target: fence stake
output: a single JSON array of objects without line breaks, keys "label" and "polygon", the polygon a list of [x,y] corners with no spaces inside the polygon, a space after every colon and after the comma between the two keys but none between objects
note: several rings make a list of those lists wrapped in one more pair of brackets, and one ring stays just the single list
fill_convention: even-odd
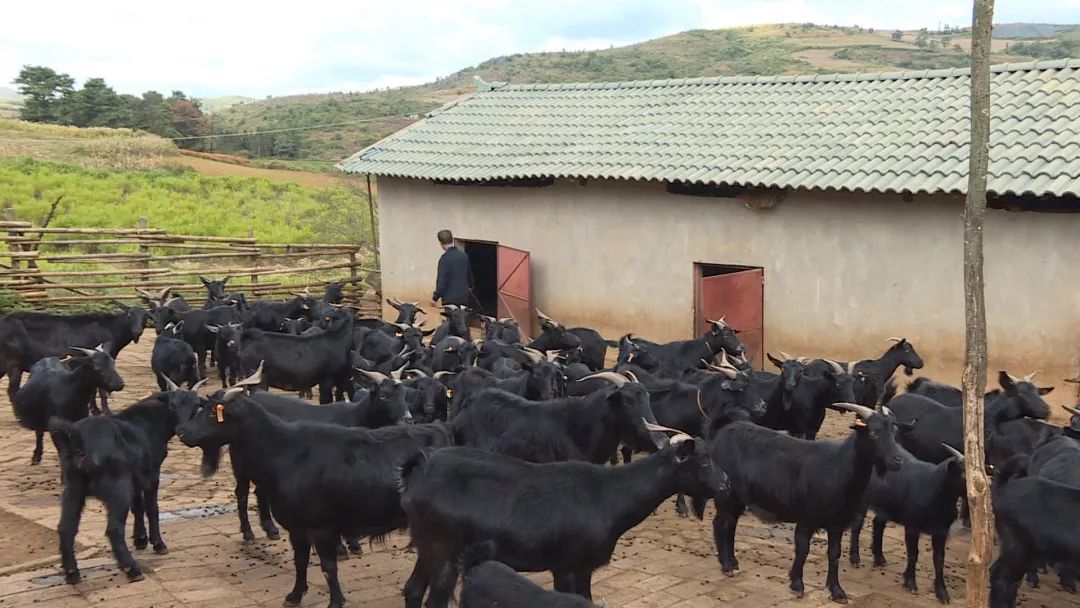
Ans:
[{"label": "fence stake", "polygon": [[[149,255],[150,253],[149,246],[145,244],[139,244],[139,250],[140,254],[146,256],[146,259],[138,264],[138,266],[144,269],[150,269],[150,260]],[[137,227],[140,232],[148,229],[148,221],[146,217],[139,217]]]},{"label": "fence stake", "polygon": [[[256,251],[251,257],[251,266],[254,268],[259,266],[261,251],[257,246]],[[258,274],[251,274],[251,282],[254,286],[258,284]],[[254,239],[254,230],[249,227],[247,235],[249,239]]]}]

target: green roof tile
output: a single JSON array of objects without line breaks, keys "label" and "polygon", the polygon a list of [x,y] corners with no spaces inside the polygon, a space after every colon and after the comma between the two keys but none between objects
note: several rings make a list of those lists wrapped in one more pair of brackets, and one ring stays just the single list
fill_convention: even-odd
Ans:
[{"label": "green roof tile", "polygon": [[[419,122],[352,155],[337,166],[343,171],[423,179],[478,180],[544,176],[683,181],[767,187],[894,192],[962,192],[966,187],[968,128],[968,69],[947,69],[889,73],[764,77],[722,77],[629,82],[497,85],[447,104]],[[1080,195],[1080,60],[1072,59],[992,66],[992,112],[989,190],[997,194]]]}]

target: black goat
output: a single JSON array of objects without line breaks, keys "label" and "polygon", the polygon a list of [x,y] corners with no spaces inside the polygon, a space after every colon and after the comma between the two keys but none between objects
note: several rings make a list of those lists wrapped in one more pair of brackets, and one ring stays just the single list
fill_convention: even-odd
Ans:
[{"label": "black goat", "polygon": [[261,380],[263,391],[270,386],[288,391],[304,391],[313,386],[319,386],[321,404],[332,402],[336,391],[339,401],[347,393],[351,396],[352,388],[349,379],[351,367],[352,329],[353,315],[341,310],[329,330],[319,335],[299,336],[271,333],[256,329],[248,329],[243,332],[239,356],[240,368],[246,371],[265,365]]},{"label": "black goat", "polygon": [[[244,387],[232,387],[210,401],[210,406],[197,409],[190,419],[181,420],[176,433],[186,446],[203,448],[204,454],[213,453],[227,443],[243,460],[252,482],[264,492],[275,518],[289,531],[295,566],[295,584],[285,600],[287,606],[298,606],[307,590],[307,568],[313,544],[329,587],[331,608],[340,608],[344,601],[337,574],[337,548],[341,537],[382,537],[407,525],[398,490],[401,466],[423,448],[448,446],[451,440],[444,425],[402,425],[373,430],[349,428],[310,422],[285,423],[242,394]],[[207,474],[212,474],[214,462],[205,462]],[[260,380],[249,378],[251,385]]]},{"label": "black goat", "polygon": [[[912,431],[901,435],[899,439],[904,448],[921,460],[937,463],[950,458],[952,454],[941,445],[947,444],[958,450],[963,450],[963,409],[954,407],[947,407],[929,398],[913,393],[904,393],[890,400],[888,405],[901,421],[915,423]],[[1032,376],[1020,380],[1001,370],[998,381],[1004,391],[987,399],[983,408],[987,433],[994,433],[1001,423],[1025,416],[1037,419],[1047,419],[1051,410],[1042,397],[1054,388],[1040,388],[1031,383]]]},{"label": "black goat", "polygon": [[1080,504],[1080,488],[1036,476],[1027,476],[1028,457],[1021,454],[997,469],[992,490],[994,517],[1000,547],[999,556],[992,566],[990,572],[991,587],[990,608],[1014,608],[1021,579],[1038,560],[1080,565],[1080,535],[1076,534],[1076,505]]},{"label": "black goat", "polygon": [[146,304],[149,311],[159,307],[164,306],[170,307],[182,312],[190,310],[190,306],[182,296],[169,297],[170,293],[177,288],[173,287],[165,287],[156,295],[137,288],[135,290],[139,296]]},{"label": "black goat", "polygon": [[187,383],[190,388],[199,380],[197,361],[194,351],[189,344],[182,339],[183,320],[177,324],[168,324],[155,341],[151,356],[151,366],[161,391],[167,390],[167,380],[175,385]]},{"label": "black goat", "polygon": [[143,549],[150,543],[157,555],[169,552],[160,532],[157,498],[161,466],[167,454],[167,445],[174,433],[178,410],[192,407],[199,399],[194,389],[186,391],[161,392],[139,401],[113,416],[86,418],[75,422],[54,416],[49,422],[49,429],[59,452],[64,481],[58,530],[65,581],[72,585],[82,580],[73,549],[86,498],[93,496],[105,503],[107,514],[106,534],[119,565],[131,581],[141,580],[144,574],[131,555],[124,538],[128,510],[134,514],[133,538],[136,549]]},{"label": "black goat", "polygon": [[292,335],[301,335],[305,331],[313,326],[309,318],[303,317],[299,317],[297,318],[286,318],[283,322],[281,330],[284,333]]},{"label": "black goat", "polygon": [[[824,528],[828,535],[828,572],[826,585],[834,601],[846,601],[847,597],[839,582],[838,573],[843,532],[850,525],[862,503],[863,494],[872,473],[900,469],[902,460],[895,442],[896,425],[889,417],[857,404],[837,403],[833,407],[855,412],[857,416],[851,435],[843,442],[810,441],[791,437],[747,422],[713,421],[719,428],[710,444],[713,462],[729,474],[733,483],[730,497],[714,499],[716,514],[713,521],[714,538],[723,572],[732,576],[739,568],[735,553],[735,531],[739,519],[748,506],[767,519],[795,522],[795,557],[790,573],[790,588],[800,597],[804,595],[803,569],[813,533]],[[701,514],[704,496],[695,498],[695,511]]]},{"label": "black goat", "polygon": [[[787,381],[783,380],[783,395],[773,401],[765,416],[759,422],[764,426],[777,430],[784,430],[794,437],[814,440],[823,424],[829,404],[837,402],[854,402],[856,380],[836,362],[829,360],[816,360],[807,364],[797,375],[793,389],[786,389]],[[794,363],[784,362],[788,370],[798,369],[798,360]]]},{"label": "black goat", "polygon": [[863,360],[841,364],[847,372],[856,378],[855,392],[856,402],[863,405],[872,406],[878,404],[884,390],[885,384],[899,367],[903,366],[905,375],[911,376],[914,369],[921,369],[924,363],[912,344],[902,337],[895,337],[887,339],[895,343],[878,359]]},{"label": "black goat", "polygon": [[506,454],[534,462],[548,462],[566,460],[583,460],[599,464],[607,461],[621,441],[638,446],[650,446],[650,452],[662,448],[667,441],[663,434],[645,430],[648,423],[655,424],[656,420],[650,407],[648,391],[630,375],[599,371],[595,376],[609,381],[609,386],[586,397],[573,397],[536,402],[496,389],[489,389],[471,396],[452,420],[456,444],[469,446]]},{"label": "black goat", "polygon": [[493,559],[497,552],[494,543],[476,543],[464,550],[460,608],[503,608],[511,606],[524,606],[548,608],[596,608],[595,604],[575,594],[547,590],[529,580],[504,564]]},{"label": "black goat", "polygon": [[[682,374],[685,370],[703,368],[705,362],[712,361],[715,356],[723,352],[738,356],[745,352],[745,347],[736,335],[740,332],[726,323],[723,319],[710,321],[711,329],[703,335],[694,339],[664,343],[657,343],[630,337],[623,338],[632,346],[648,351],[659,363],[659,371],[674,374]],[[640,361],[622,358],[622,346],[620,346],[620,361],[644,366]]]},{"label": "black goat", "polygon": [[241,312],[235,305],[221,305],[214,308],[182,312],[166,307],[155,308],[151,314],[157,332],[160,336],[167,324],[183,325],[183,339],[191,346],[197,357],[199,376],[206,377],[206,360],[207,352],[213,349],[215,344],[215,335],[209,327],[241,322]]},{"label": "black goat", "polygon": [[476,344],[458,337],[449,337],[434,343],[431,347],[431,355],[430,364],[433,372],[445,371],[456,372],[473,366],[477,359],[478,353]]},{"label": "black goat", "polygon": [[236,322],[222,325],[208,325],[206,329],[215,336],[213,348],[217,363],[217,371],[223,388],[235,384],[240,373],[239,364],[239,355],[243,332],[242,323]]},{"label": "black goat", "polygon": [[[94,313],[71,315],[59,315],[30,312],[15,312],[4,317],[4,323],[0,325],[0,378],[5,372],[9,378],[8,394],[11,399],[21,386],[22,373],[29,370],[36,361],[48,357],[63,357],[74,347],[89,348],[102,344],[104,349],[114,360],[129,343],[139,341],[147,322],[147,310],[136,306],[129,307],[117,302],[121,312],[116,314]],[[98,393],[101,403],[101,410],[108,414],[107,392],[103,390]],[[96,403],[91,409],[97,414]]]},{"label": "black goat", "polygon": [[598,371],[604,368],[607,350],[609,346],[617,346],[617,343],[605,339],[595,330],[583,327],[566,328],[537,309],[537,315],[542,334],[528,346],[542,352],[556,350],[569,353],[579,350],[577,355],[582,363],[586,365],[593,371]]},{"label": "black goat", "polygon": [[[401,504],[407,515],[413,545],[417,552],[417,564],[404,588],[407,608],[418,608],[430,586],[427,608],[445,608],[458,578],[458,557],[469,544],[494,541],[497,559],[520,571],[551,570],[557,591],[575,593],[591,600],[592,572],[609,562],[620,536],[649,516],[661,503],[676,492],[714,496],[728,492],[727,475],[710,460],[705,442],[677,433],[667,447],[650,456],[624,466],[608,468],[586,462],[535,464],[460,446],[413,455],[401,469]],[[646,430],[656,433],[664,428],[647,425]]]},{"label": "black goat", "polygon": [[[946,445],[953,457],[941,463],[934,464],[919,460],[902,448],[898,450],[903,460],[900,470],[887,472],[882,476],[871,476],[865,495],[866,504],[874,511],[872,549],[875,566],[885,566],[886,561],[882,552],[883,535],[887,522],[895,522],[904,526],[907,555],[907,565],[903,575],[903,587],[914,593],[918,592],[915,574],[919,551],[920,536],[925,533],[931,535],[935,576],[934,583],[935,596],[944,605],[951,601],[944,579],[944,565],[945,551],[950,529],[957,518],[957,501],[965,490],[964,459],[962,454]],[[858,512],[850,530],[850,545],[849,558],[852,565],[858,567],[860,563],[860,534],[865,521],[866,507]]]},{"label": "black goat", "polygon": [[511,344],[521,344],[522,340],[519,325],[511,318],[496,319],[494,317],[482,316],[484,335],[484,340],[496,340]]},{"label": "black goat", "polygon": [[[508,379],[501,379],[490,371],[477,367],[469,367],[456,374],[447,382],[448,386],[447,394],[450,399],[450,408],[449,415],[451,419],[456,418],[466,402],[468,398],[486,389],[496,388],[518,396],[524,396],[527,385],[527,376],[521,375]],[[439,372],[435,376],[445,378],[447,374]]]},{"label": "black goat", "polygon": [[395,321],[396,324],[411,325],[415,324],[417,314],[428,314],[421,306],[419,302],[404,302],[392,297],[385,301],[398,311],[398,316]]},{"label": "black goat", "polygon": [[284,301],[255,301],[251,303],[251,310],[252,314],[250,323],[245,324],[249,327],[274,332],[282,331],[286,319],[301,316],[306,316],[313,310],[314,300],[299,294],[288,300]]},{"label": "black goat", "polygon": [[32,366],[30,380],[15,393],[11,400],[16,418],[23,427],[35,432],[35,444],[31,464],[40,464],[43,454],[43,437],[51,418],[59,418],[73,423],[89,416],[89,404],[96,391],[118,391],[124,389],[124,382],[116,371],[113,358],[99,346],[96,350],[73,347],[72,351],[83,353],[63,363],[57,358],[45,358]]},{"label": "black goat", "polygon": [[470,311],[466,306],[452,305],[444,305],[440,313],[445,319],[436,329],[432,338],[432,342],[438,342],[449,336],[456,336],[467,340],[471,339],[468,323],[468,316]]}]

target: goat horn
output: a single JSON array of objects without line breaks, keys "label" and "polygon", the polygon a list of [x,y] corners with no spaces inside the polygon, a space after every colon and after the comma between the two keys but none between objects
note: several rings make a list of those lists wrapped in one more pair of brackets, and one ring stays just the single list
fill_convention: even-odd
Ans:
[{"label": "goat horn", "polygon": [[401,376],[408,364],[402,366],[398,369],[391,372],[391,378],[396,381],[401,381]]},{"label": "goat horn", "polygon": [[488,324],[494,323],[498,320],[495,318],[490,316],[482,315],[481,318]]},{"label": "goat horn", "polygon": [[836,373],[846,373],[844,368],[837,362],[833,360],[829,359],[823,359],[832,369]]},{"label": "goat horn", "polygon": [[152,295],[146,291],[139,288],[135,288],[136,293],[140,295],[143,299],[150,300],[156,299]]},{"label": "goat horn", "polygon": [[888,339],[887,337],[887,342],[895,342],[900,343],[898,342],[903,342],[905,339],[901,337],[889,337]]},{"label": "goat horn", "polygon": [[864,420],[868,419],[876,413],[873,409],[862,405],[842,402],[832,403],[832,407],[851,411],[855,413]]},{"label": "goat horn", "polygon": [[430,377],[427,373],[422,370],[413,368],[415,369],[410,369],[405,372],[406,373],[410,373],[418,375],[422,377]]},{"label": "goat horn", "polygon": [[606,380],[615,384],[620,387],[631,381],[627,377],[615,372],[607,371],[603,371],[588,375],[579,379],[578,382],[582,382],[589,379],[593,379],[593,378]]},{"label": "goat horn", "polygon": [[1077,409],[1073,407],[1062,405],[1061,407],[1066,411],[1072,415],[1075,416],[1080,416],[1080,409]]},{"label": "goat horn", "polygon": [[180,387],[174,382],[171,379],[167,374],[162,374],[162,379],[164,380],[167,390],[167,391],[171,392],[180,390]]},{"label": "goat horn", "polygon": [[169,286],[162,289],[159,293],[158,299],[163,300],[168,296],[170,292],[178,288],[177,286]]},{"label": "goat horn", "polygon": [[395,297],[389,297],[386,301],[392,305],[398,306],[403,305],[401,301]]},{"label": "goat horn", "polygon": [[795,358],[783,351],[777,351],[778,353],[781,357],[783,361],[787,361],[794,360]]},{"label": "goat horn", "polygon": [[537,316],[541,319],[549,322],[555,325],[559,325],[556,321],[547,315],[542,312],[538,307],[536,311]]},{"label": "goat horn", "polygon": [[964,462],[964,455],[952,446],[946,443],[942,442],[941,444],[943,448],[947,450],[953,457],[957,458],[960,462]]},{"label": "goat horn", "polygon": [[367,377],[375,382],[380,384],[385,381],[390,380],[390,378],[380,372],[367,370],[361,368],[355,367],[354,369]]},{"label": "goat horn", "polygon": [[240,386],[235,386],[228,389],[222,394],[220,401],[224,403],[232,401],[235,397],[243,393],[245,389]]},{"label": "goat horn", "polygon": [[166,307],[180,299],[179,297],[174,297],[162,303],[164,304],[161,305],[166,306]]},{"label": "goat horn", "polygon": [[662,432],[676,434],[685,434],[683,431],[653,423],[648,422],[646,419],[642,418],[642,422],[643,422],[646,430],[650,432]]},{"label": "goat horn", "polygon": [[810,363],[810,359],[804,356],[799,357],[795,358],[795,361],[799,363],[806,364]]},{"label": "goat horn", "polygon": [[95,348],[96,351],[101,352],[105,352],[103,347],[104,345],[104,343],[99,343]]},{"label": "goat horn", "polygon": [[1065,382],[1072,383],[1080,383],[1080,377],[1076,377],[1078,378],[1068,378],[1064,379]]},{"label": "goat horn", "polygon": [[259,362],[261,363],[252,375],[247,378],[236,383],[235,386],[249,386],[261,384],[261,377],[263,372],[265,360]]},{"label": "goat horn", "polygon": [[1006,374],[1010,379],[1013,383],[1018,383],[1022,381],[1020,378],[1018,378],[1007,372],[1006,373]]},{"label": "goat horn", "polygon": [[1034,381],[1035,377],[1038,372],[1037,371],[1029,374],[1023,378],[1023,381],[1028,382],[1030,383]]},{"label": "goat horn", "polygon": [[521,347],[520,349],[529,359],[532,364],[535,364],[545,358],[544,354],[537,350],[533,349],[529,347]]},{"label": "goat horn", "polygon": [[440,379],[446,376],[447,375],[452,375],[456,373],[457,372],[445,371],[438,371],[440,372],[435,372],[434,376],[436,379]]},{"label": "goat horn", "polygon": [[623,371],[619,373],[626,377],[631,383],[640,383],[640,382],[634,373],[630,371]]},{"label": "goat horn", "polygon": [[707,369],[711,371],[723,374],[730,379],[735,379],[739,373],[737,371],[726,367],[712,365],[707,365]]},{"label": "goat horn", "polygon": [[75,350],[81,352],[86,355],[88,356],[93,355],[96,351],[92,349],[88,349],[80,347],[73,347],[70,349]]},{"label": "goat horn", "polygon": [[886,406],[882,405],[882,413],[887,416],[893,418],[895,418],[895,414],[891,411],[891,409]]},{"label": "goat horn", "polygon": [[209,377],[200,380],[188,389],[193,392],[197,392],[204,385],[209,381]]},{"label": "goat horn", "polygon": [[852,361],[854,362],[849,362],[847,368],[846,373],[850,375],[854,373],[854,369],[857,364],[862,361]]},{"label": "goat horn", "polygon": [[506,317],[508,318],[504,318],[498,319],[498,322],[504,324],[513,322],[515,320],[511,317]]}]

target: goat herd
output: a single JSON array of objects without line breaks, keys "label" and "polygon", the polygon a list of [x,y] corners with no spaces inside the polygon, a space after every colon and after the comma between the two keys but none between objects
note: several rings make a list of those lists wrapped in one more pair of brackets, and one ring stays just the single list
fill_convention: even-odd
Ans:
[{"label": "goat herd", "polygon": [[[913,592],[920,534],[932,537],[935,597],[950,602],[943,576],[944,549],[964,494],[960,390],[919,378],[899,394],[891,377],[900,366],[909,375],[924,364],[911,342],[897,337],[880,358],[852,362],[769,355],[779,374],[752,368],[736,330],[720,319],[698,339],[661,344],[628,335],[613,343],[587,328],[568,328],[537,311],[542,334],[525,346],[514,320],[482,317],[484,339],[473,341],[465,307],[443,306],[441,325],[426,329],[419,304],[388,300],[399,313],[394,323],[358,318],[341,303],[342,283],[331,283],[321,301],[304,292],[285,302],[254,301],[226,292],[226,282],[203,279],[210,297],[196,310],[180,297],[139,292],[148,307],[121,307],[121,312],[63,316],[20,312],[0,318],[0,370],[9,376],[9,395],[19,422],[37,434],[32,464],[40,463],[46,431],[59,452],[63,487],[59,533],[62,567],[69,584],[81,580],[73,546],[86,496],[98,497],[107,507],[106,534],[119,565],[131,581],[143,578],[124,538],[128,511],[134,513],[134,547],[167,553],[158,522],[157,494],[161,466],[174,433],[185,446],[201,448],[203,475],[213,475],[228,446],[243,539],[254,540],[247,509],[249,486],[254,483],[261,529],[272,539],[285,527],[294,551],[295,583],[284,604],[296,607],[305,593],[308,560],[314,546],[335,608],[345,601],[336,575],[339,554],[408,528],[417,563],[403,590],[407,608],[447,606],[463,569],[461,606],[591,606],[591,574],[609,561],[620,537],[674,495],[679,515],[702,515],[708,500],[714,504],[713,532],[721,570],[736,575],[736,524],[748,508],[764,519],[795,523],[790,589],[803,596],[803,566],[815,531],[826,530],[828,543],[827,589],[836,602],[847,601],[838,574],[843,532],[850,530],[850,562],[860,563],[859,535],[867,510],[873,510],[873,563],[883,564],[882,537],[887,521],[903,525],[909,558],[902,585]],[[1000,389],[986,395],[987,466],[995,470],[993,497],[1001,552],[992,568],[992,606],[1014,606],[1021,578],[1035,582],[1039,567],[1053,567],[1069,591],[1080,559],[1080,410],[1061,428],[1043,422],[1051,413],[1032,377],[1000,373]],[[157,333],[150,364],[162,390],[111,414],[106,395],[124,387],[113,359],[150,324]],[[844,441],[815,441],[828,409],[854,415]],[[556,591],[544,590],[515,572],[552,571]],[[209,355],[223,388],[201,396]],[[318,386],[320,405],[266,390],[270,387],[307,395]],[[618,364],[606,369],[608,347],[618,348]]]}]

